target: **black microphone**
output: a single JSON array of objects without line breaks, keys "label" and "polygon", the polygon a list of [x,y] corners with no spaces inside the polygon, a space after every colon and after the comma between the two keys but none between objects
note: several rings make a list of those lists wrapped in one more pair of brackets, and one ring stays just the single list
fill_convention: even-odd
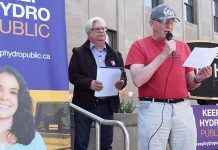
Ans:
[{"label": "black microphone", "polygon": [[[172,40],[173,36],[174,35],[170,32],[167,32],[166,37],[166,38],[168,41]],[[173,53],[172,51],[171,55],[173,56],[174,51]]]},{"label": "black microphone", "polygon": [[169,31],[166,35],[166,39],[169,41],[172,40],[173,36],[174,35],[170,32]]}]

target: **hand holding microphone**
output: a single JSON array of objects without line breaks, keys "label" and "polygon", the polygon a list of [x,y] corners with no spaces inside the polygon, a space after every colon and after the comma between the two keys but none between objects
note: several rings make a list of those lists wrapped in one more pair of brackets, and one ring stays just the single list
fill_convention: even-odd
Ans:
[{"label": "hand holding microphone", "polygon": [[174,40],[172,40],[173,36],[174,35],[170,32],[169,31],[166,35],[166,37],[167,41],[165,41],[165,45],[163,51],[165,54],[165,55],[169,56],[174,54],[173,53],[176,49],[176,44]]}]

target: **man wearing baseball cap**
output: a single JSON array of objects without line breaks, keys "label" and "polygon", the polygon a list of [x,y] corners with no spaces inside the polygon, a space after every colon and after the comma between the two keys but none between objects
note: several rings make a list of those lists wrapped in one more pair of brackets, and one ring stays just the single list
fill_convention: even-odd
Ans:
[{"label": "man wearing baseball cap", "polygon": [[187,44],[182,41],[174,39],[172,32],[176,22],[180,21],[176,16],[175,10],[166,4],[162,4],[152,9],[150,21],[150,25],[153,31],[152,35],[148,36],[133,43],[130,49],[125,63],[125,67],[130,70],[133,82],[138,89],[139,98],[138,119],[138,150],[166,150],[167,144],[169,143],[171,150],[196,150],[197,135],[195,121],[192,109],[188,100],[188,90],[192,90],[200,86],[202,81],[208,78],[212,75],[212,69],[210,66],[203,68],[195,75],[194,69],[182,66],[184,62],[191,52]]}]

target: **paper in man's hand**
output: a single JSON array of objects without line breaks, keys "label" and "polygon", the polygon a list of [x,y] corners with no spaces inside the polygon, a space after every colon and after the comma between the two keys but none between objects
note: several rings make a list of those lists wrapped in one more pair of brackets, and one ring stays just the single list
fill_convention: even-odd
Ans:
[{"label": "paper in man's hand", "polygon": [[198,68],[200,69],[207,66],[210,66],[216,56],[218,52],[218,47],[213,48],[209,48],[195,47],[194,49],[183,65],[183,66],[187,67]]},{"label": "paper in man's hand", "polygon": [[95,96],[98,97],[114,96],[118,94],[118,90],[115,86],[115,83],[120,80],[121,75],[121,71],[120,68],[98,68],[97,71],[97,80],[101,82],[102,82],[103,86],[103,89],[99,91],[95,91]]}]

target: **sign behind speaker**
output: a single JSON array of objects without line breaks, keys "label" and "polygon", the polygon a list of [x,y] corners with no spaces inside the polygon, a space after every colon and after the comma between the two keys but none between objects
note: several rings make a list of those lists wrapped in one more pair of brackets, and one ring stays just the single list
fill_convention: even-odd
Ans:
[{"label": "sign behind speaker", "polygon": [[[218,54],[212,63],[211,66],[213,70],[213,75],[209,78],[207,80],[203,81],[201,86],[196,89],[192,91],[190,91],[190,98],[195,99],[197,99],[198,103],[198,104],[205,105],[215,105],[217,102],[218,104]],[[205,47],[209,48],[218,47],[218,43],[207,41],[190,41],[192,42],[186,42],[192,51],[195,47]]]}]

